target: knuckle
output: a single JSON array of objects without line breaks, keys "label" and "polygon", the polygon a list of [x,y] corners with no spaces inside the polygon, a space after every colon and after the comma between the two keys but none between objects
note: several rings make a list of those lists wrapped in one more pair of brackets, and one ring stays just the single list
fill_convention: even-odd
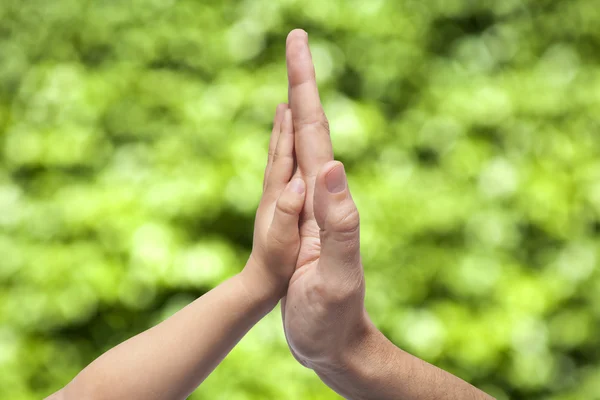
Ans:
[{"label": "knuckle", "polygon": [[356,234],[359,229],[360,225],[360,218],[359,213],[357,208],[353,204],[344,208],[340,208],[336,210],[330,217],[330,223],[335,229],[336,233],[351,236]]},{"label": "knuckle", "polygon": [[296,202],[295,202],[283,193],[279,198],[276,204],[277,209],[281,214],[289,216],[296,216],[298,213],[297,206]]},{"label": "knuckle", "polygon": [[315,125],[323,131],[328,133],[329,135],[330,131],[330,125],[328,119],[324,113],[323,113],[321,117]]},{"label": "knuckle", "polygon": [[323,118],[321,121],[322,128],[329,134],[330,132],[330,126],[328,118],[323,113]]},{"label": "knuckle", "polygon": [[355,274],[351,274],[345,279],[340,280],[332,286],[331,295],[330,293],[329,300],[330,304],[334,305],[341,306],[353,303],[356,301],[360,301],[364,295],[364,279],[362,275],[358,276]]},{"label": "knuckle", "polygon": [[347,290],[341,290],[332,290],[327,299],[327,303],[331,306],[337,307],[341,307],[348,303],[352,297],[352,293]]},{"label": "knuckle", "polygon": [[324,274],[323,278],[311,285],[309,293],[309,300],[314,304],[322,304],[326,310],[330,310],[334,309],[341,310],[349,307],[353,307],[357,304],[362,304],[365,292],[364,275],[361,268],[357,268],[354,273],[349,273],[343,277]]},{"label": "knuckle", "polygon": [[274,154],[273,159],[273,163],[279,165],[284,165],[293,164],[294,162],[294,158],[292,154],[288,153],[282,153],[278,151],[277,150]]},{"label": "knuckle", "polygon": [[330,130],[330,125],[328,119],[320,105],[318,109],[314,113],[310,113],[308,117],[301,118],[297,121],[301,127],[300,130],[315,128],[315,129],[320,130],[329,134]]},{"label": "knuckle", "polygon": [[333,291],[332,289],[327,297],[327,304],[331,307],[340,308],[344,308],[348,306],[348,304],[353,303],[353,302],[357,295],[358,294],[347,285],[336,285]]}]

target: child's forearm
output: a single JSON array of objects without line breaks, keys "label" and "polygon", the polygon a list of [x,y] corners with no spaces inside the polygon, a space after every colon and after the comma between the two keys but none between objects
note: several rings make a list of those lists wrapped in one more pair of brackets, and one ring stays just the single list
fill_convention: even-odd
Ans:
[{"label": "child's forearm", "polygon": [[287,105],[281,104],[277,109],[270,145],[262,197],[256,214],[252,253],[248,263],[242,272],[217,287],[160,324],[132,338],[107,352],[90,364],[63,389],[48,398],[48,400],[138,400],[174,400],[185,399],[212,371],[252,326],[271,310],[286,291],[288,283],[295,270],[300,244],[298,225],[306,194],[306,183],[299,177],[294,177],[294,134],[292,117]]},{"label": "child's forearm", "polygon": [[260,277],[252,276],[252,268],[246,268],[243,272],[226,281],[160,324],[130,339],[107,352],[93,362],[56,396],[64,400],[79,399],[125,399],[129,400],[142,399],[147,400],[156,399],[167,400],[184,399],[203,381],[253,325],[272,309],[279,299],[278,295],[261,284]]}]

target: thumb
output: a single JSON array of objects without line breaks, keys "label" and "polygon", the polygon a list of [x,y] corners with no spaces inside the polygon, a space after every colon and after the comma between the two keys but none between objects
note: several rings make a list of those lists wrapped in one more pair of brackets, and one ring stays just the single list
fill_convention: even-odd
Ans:
[{"label": "thumb", "polygon": [[348,188],[346,176],[343,164],[337,161],[331,161],[324,165],[317,176],[315,186],[314,202],[313,206],[316,220],[321,230],[321,249],[320,262],[333,272],[347,275],[348,268],[357,268],[360,264],[359,214]]},{"label": "thumb", "polygon": [[304,181],[299,178],[295,178],[287,184],[287,185],[280,195],[276,203],[273,218],[268,233],[268,240],[271,245],[276,247],[273,250],[281,254],[290,254],[291,246],[299,247],[299,227],[298,229],[299,216],[304,204],[306,189]]}]

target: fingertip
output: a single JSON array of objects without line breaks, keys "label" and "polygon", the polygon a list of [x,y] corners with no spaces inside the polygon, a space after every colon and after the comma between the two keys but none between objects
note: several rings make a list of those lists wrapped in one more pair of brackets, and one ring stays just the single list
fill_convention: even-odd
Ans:
[{"label": "fingertip", "polygon": [[279,103],[276,108],[274,120],[275,122],[282,121],[286,110],[289,108],[287,103]]},{"label": "fingertip", "polygon": [[343,169],[344,167],[342,162],[336,160],[332,160],[325,163],[321,168],[318,175],[319,179],[320,180],[324,181],[327,175],[328,175],[335,169],[340,167]]},{"label": "fingertip", "polygon": [[307,41],[308,37],[308,35],[306,31],[302,29],[298,28],[296,28],[289,32],[289,33],[286,39],[286,43],[290,43],[291,41],[295,39],[299,39],[305,41]]},{"label": "fingertip", "polygon": [[[286,40],[286,61],[290,69],[292,66],[295,71],[297,68],[299,73],[313,63],[311,57],[311,56],[308,44],[308,40],[306,32],[300,29],[296,29],[289,34]],[[295,82],[291,82],[293,86]]]},{"label": "fingertip", "polygon": [[328,173],[325,176],[325,182],[329,193],[333,194],[343,192],[346,188],[346,176],[344,167],[342,163],[339,164],[330,169]]},{"label": "fingertip", "polygon": [[346,198],[348,192],[345,190],[347,187],[346,176],[343,164],[338,161],[329,161],[322,166],[317,176],[317,180],[315,189],[315,213],[318,214],[317,209],[321,207],[316,205],[317,204],[325,204],[332,200],[337,202],[342,201]]},{"label": "fingertip", "polygon": [[281,128],[283,133],[284,132],[293,133],[292,113],[291,109],[287,108],[284,113],[282,119],[282,124]]}]

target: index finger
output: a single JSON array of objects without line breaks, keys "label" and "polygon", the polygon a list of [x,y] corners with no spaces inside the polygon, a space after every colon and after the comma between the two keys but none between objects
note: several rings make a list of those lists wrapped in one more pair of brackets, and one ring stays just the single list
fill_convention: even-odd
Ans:
[{"label": "index finger", "polygon": [[317,86],[314,67],[308,43],[308,37],[305,31],[297,28],[288,35],[286,45],[286,58],[288,74],[289,91],[288,95],[296,136],[295,150],[299,169],[304,175],[315,176],[323,164],[333,159],[332,143],[330,139],[328,122],[322,107]]}]

